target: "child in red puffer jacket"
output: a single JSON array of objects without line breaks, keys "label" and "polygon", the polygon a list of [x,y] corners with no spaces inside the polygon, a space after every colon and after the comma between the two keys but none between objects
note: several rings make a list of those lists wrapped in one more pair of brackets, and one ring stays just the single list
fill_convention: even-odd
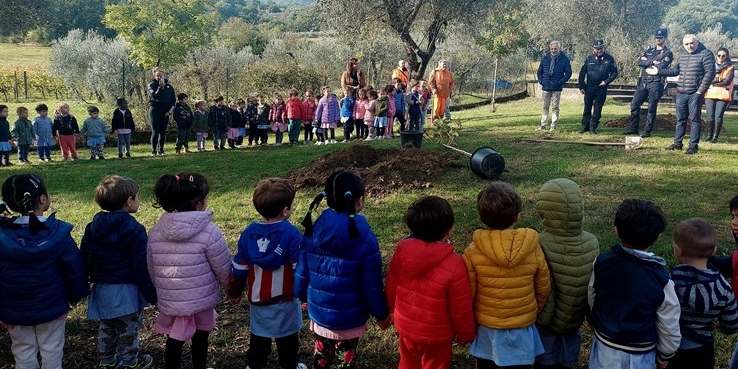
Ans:
[{"label": "child in red puffer jacket", "polygon": [[454,224],[454,213],[447,200],[434,196],[426,196],[416,201],[405,214],[405,221],[413,235],[400,241],[390,263],[386,286],[386,294],[390,312],[394,317],[394,323],[399,334],[400,356],[399,369],[417,368],[430,369],[445,369],[451,366],[453,340],[463,344],[471,342],[476,337],[476,329],[472,307],[471,289],[465,264],[461,256],[455,253],[453,244],[449,243],[448,239]]}]

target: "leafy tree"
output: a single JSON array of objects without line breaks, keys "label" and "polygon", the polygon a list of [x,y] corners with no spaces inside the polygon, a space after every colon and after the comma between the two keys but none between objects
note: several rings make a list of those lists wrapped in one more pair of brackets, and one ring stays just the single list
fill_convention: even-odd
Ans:
[{"label": "leafy tree", "polygon": [[216,12],[207,12],[207,7],[213,8],[206,0],[181,0],[169,2],[163,2],[159,0],[131,0],[119,4],[107,5],[103,21],[105,25],[113,29],[130,44],[133,50],[132,57],[138,65],[148,68],[157,65],[172,65],[182,62],[188,50],[204,45],[207,41],[210,33],[213,29],[218,16]]},{"label": "leafy tree", "polygon": [[686,0],[680,0],[677,5],[669,9],[664,18],[664,23],[669,24],[677,24],[683,28],[685,32],[695,34],[702,31],[722,25],[722,29],[726,31],[730,37],[734,38],[738,37],[738,4],[734,1],[710,0],[704,0],[697,2]]},{"label": "leafy tree", "polygon": [[0,35],[5,36],[18,35],[22,35],[41,24],[41,21],[44,14],[44,9],[48,8],[49,4],[49,0],[5,0],[0,2],[0,13],[3,20],[0,24]]},{"label": "leafy tree", "polygon": [[269,43],[269,37],[260,31],[258,27],[249,24],[241,18],[232,17],[223,22],[220,27],[218,33],[218,42],[233,50],[239,51],[248,46],[254,55],[261,56]]},{"label": "leafy tree", "polygon": [[[322,15],[327,24],[340,30],[355,30],[369,34],[376,34],[376,26],[383,25],[389,29],[402,41],[413,76],[424,75],[427,67],[436,50],[438,43],[442,40],[444,31],[452,27],[462,30],[476,27],[486,14],[488,7],[497,0],[459,0],[455,1],[443,0],[318,0]],[[364,29],[357,30],[357,24]]]},{"label": "leafy tree", "polygon": [[485,49],[491,54],[497,56],[503,56],[508,55],[527,45],[530,36],[525,29],[523,23],[525,21],[526,13],[523,0],[511,0],[494,4],[489,12],[487,20],[481,29],[480,34],[476,37],[477,43]]},{"label": "leafy tree", "polygon": [[44,25],[47,29],[48,35],[51,40],[66,36],[68,32],[74,29],[80,29],[84,31],[90,30],[94,30],[99,34],[106,37],[114,37],[115,33],[111,29],[106,29],[102,23],[102,19],[105,12],[105,5],[111,2],[108,0],[49,0],[49,6],[44,18]]}]

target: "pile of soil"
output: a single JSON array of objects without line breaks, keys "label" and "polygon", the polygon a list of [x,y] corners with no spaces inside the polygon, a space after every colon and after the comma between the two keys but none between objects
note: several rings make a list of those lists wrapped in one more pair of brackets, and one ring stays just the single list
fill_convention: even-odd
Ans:
[{"label": "pile of soil", "polygon": [[456,160],[458,156],[452,153],[441,154],[409,147],[400,149],[379,149],[366,145],[352,145],[347,149],[333,152],[326,154],[299,170],[289,174],[287,178],[293,182],[297,188],[323,187],[329,175],[336,170],[346,169],[354,172],[364,180],[367,194],[373,197],[382,197],[397,191],[409,189],[425,189],[433,186],[433,180],[441,176],[446,168],[459,166]]},{"label": "pile of soil", "polygon": [[[675,129],[677,120],[675,114],[658,114],[655,119],[653,131],[674,131]],[[619,119],[608,121],[604,123],[606,127],[621,128],[630,128],[630,116],[626,116]],[[642,113],[640,116],[640,125],[641,129],[645,126],[646,115]],[[689,133],[691,126],[691,121],[687,120],[686,132]],[[706,131],[709,129],[703,120],[702,131]],[[722,131],[725,131],[724,126]]]}]

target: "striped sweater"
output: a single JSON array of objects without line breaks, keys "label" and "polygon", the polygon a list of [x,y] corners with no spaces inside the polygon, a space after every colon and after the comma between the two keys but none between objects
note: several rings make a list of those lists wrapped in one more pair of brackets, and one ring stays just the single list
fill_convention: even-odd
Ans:
[{"label": "striped sweater", "polygon": [[671,270],[669,274],[675,285],[675,289],[681,306],[680,329],[683,337],[681,348],[688,349],[713,343],[712,332],[715,328],[715,319],[719,321],[721,330],[725,333],[732,333],[738,331],[738,306],[729,283],[716,271],[699,269],[689,265],[678,265]]},{"label": "striped sweater", "polygon": [[297,228],[286,220],[273,223],[266,223],[254,222],[246,228],[239,239],[237,253],[233,260],[232,270],[227,289],[228,296],[238,299],[246,288],[248,300],[252,305],[269,305],[294,298],[293,292],[294,270],[299,254],[299,246],[302,241],[302,236]]}]

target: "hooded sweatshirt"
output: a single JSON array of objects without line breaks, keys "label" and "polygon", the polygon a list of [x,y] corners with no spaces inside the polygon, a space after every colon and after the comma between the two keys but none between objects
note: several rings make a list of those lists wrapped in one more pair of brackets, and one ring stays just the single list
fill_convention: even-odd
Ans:
[{"label": "hooded sweatshirt", "polygon": [[71,235],[72,225],[56,219],[53,213],[44,223],[46,229],[33,233],[27,225],[13,224],[4,221],[0,228],[0,319],[4,324],[30,326],[52,321],[66,314],[70,309],[70,303],[76,303],[87,296],[89,292],[87,277],[79,250]]},{"label": "hooded sweatshirt", "polygon": [[89,277],[90,282],[102,284],[134,284],[147,302],[156,303],[156,292],[146,268],[147,261],[146,252],[148,238],[144,227],[135,218],[125,211],[116,212],[98,212],[86,227],[80,248]]},{"label": "hooded sweatshirt", "polygon": [[230,252],[219,227],[212,223],[212,211],[189,211],[187,212],[164,213],[156,225],[150,229],[147,252],[149,273],[157,291],[158,308],[162,313],[172,316],[189,316],[213,308],[221,299],[220,286],[225,288],[231,267]]},{"label": "hooded sweatshirt", "polygon": [[244,283],[247,287],[247,295],[249,303],[256,305],[268,305],[293,299],[294,271],[299,255],[299,247],[302,241],[302,236],[297,228],[286,220],[274,223],[252,223],[243,232],[238,243],[238,250],[233,262],[232,270],[228,285],[228,295],[234,298],[239,298],[244,289]]},{"label": "hooded sweatshirt", "polygon": [[427,242],[414,238],[407,238],[399,243],[390,263],[387,279],[386,293],[390,311],[393,315],[395,327],[400,335],[415,342],[433,344],[453,341],[456,336],[460,343],[472,342],[477,332],[473,314],[470,288],[466,268],[462,258],[454,252],[454,247],[451,243],[435,242]]},{"label": "hooded sweatshirt", "polygon": [[313,237],[304,237],[300,261],[295,272],[295,294],[300,300],[308,302],[308,315],[319,326],[333,330],[346,330],[356,328],[365,324],[370,314],[378,320],[385,320],[389,315],[382,282],[382,260],[377,239],[365,218],[359,214],[355,215],[355,221],[360,234],[359,238],[351,238],[349,234],[349,215],[328,208],[315,220]]},{"label": "hooded sweatshirt", "polygon": [[528,327],[534,323],[548,296],[550,288],[550,278],[545,258],[538,242],[538,234],[534,229],[521,228],[515,229],[493,230],[489,229],[477,230],[473,233],[473,241],[463,254],[468,271],[472,294],[475,319],[481,325],[495,329],[511,329]]},{"label": "hooded sweatshirt", "polygon": [[578,185],[569,179],[561,178],[546,182],[539,192],[536,204],[536,210],[542,219],[543,230],[539,236],[540,245],[546,257],[551,275],[551,292],[542,311],[537,318],[537,323],[557,333],[574,332],[580,327],[587,313],[587,288],[592,273],[593,263],[599,252],[599,244],[597,238],[590,233],[582,230],[584,208],[582,195]]}]

